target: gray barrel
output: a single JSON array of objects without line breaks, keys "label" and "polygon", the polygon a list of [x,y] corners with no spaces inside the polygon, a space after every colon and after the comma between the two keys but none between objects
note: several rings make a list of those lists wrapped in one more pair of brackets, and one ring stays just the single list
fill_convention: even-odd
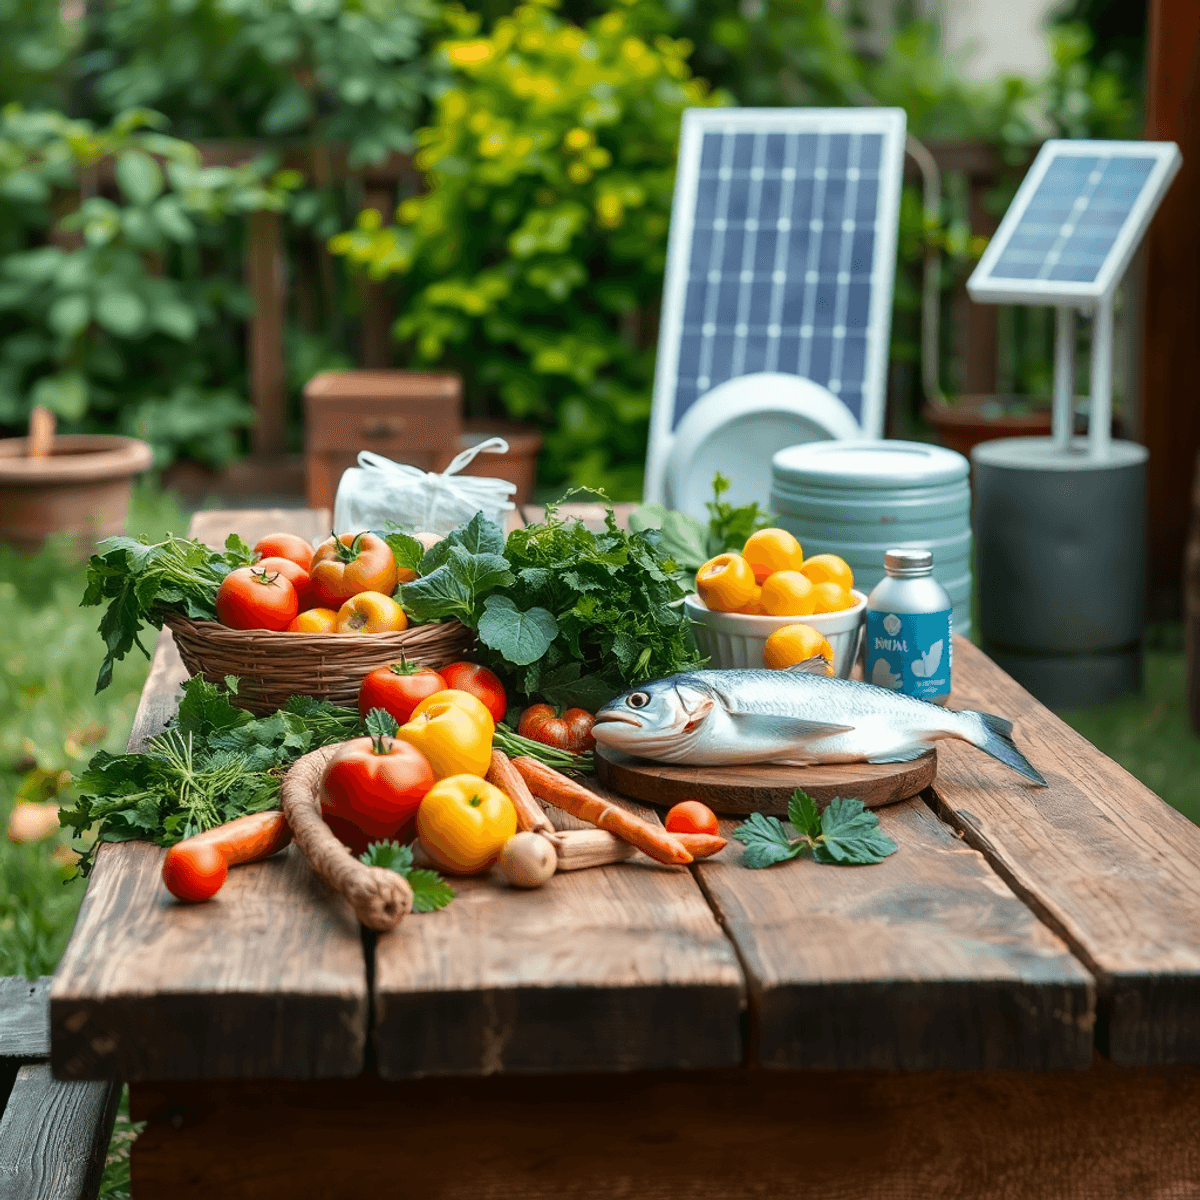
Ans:
[{"label": "gray barrel", "polygon": [[1141,686],[1141,646],[1144,622],[1144,513],[1145,447],[1129,442],[1115,441],[1106,460],[1091,459],[1081,438],[1068,450],[1058,449],[1049,438],[1015,438],[982,443],[971,452],[975,475],[975,520],[980,632],[984,650],[1047,705],[1060,707],[1104,702]]},{"label": "gray barrel", "polygon": [[806,554],[835,553],[845,559],[855,573],[856,586],[868,593],[884,576],[883,557],[886,550],[899,546],[929,549],[934,555],[934,577],[946,589],[954,606],[954,629],[965,634],[970,631],[971,552],[969,463],[961,454],[927,443],[871,440],[810,443],[783,449],[773,456],[770,505],[779,522],[799,539]]}]

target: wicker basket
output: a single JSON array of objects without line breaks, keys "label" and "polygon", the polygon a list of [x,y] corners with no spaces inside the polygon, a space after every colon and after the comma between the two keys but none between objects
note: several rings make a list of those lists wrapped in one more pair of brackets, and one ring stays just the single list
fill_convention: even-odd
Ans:
[{"label": "wicker basket", "polygon": [[304,695],[355,708],[362,679],[374,669],[405,657],[415,664],[437,668],[460,659],[473,645],[472,632],[456,621],[421,626],[395,633],[371,634],[309,634],[235,630],[214,621],[197,621],[178,615],[165,619],[189,674],[202,675],[210,682],[220,684],[228,674],[240,679],[234,703],[260,717],[278,710],[292,695]]}]

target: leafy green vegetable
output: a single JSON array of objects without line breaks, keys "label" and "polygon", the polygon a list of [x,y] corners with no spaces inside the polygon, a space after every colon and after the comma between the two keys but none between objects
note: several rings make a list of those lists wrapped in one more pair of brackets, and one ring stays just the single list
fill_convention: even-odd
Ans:
[{"label": "leafy green vegetable", "polygon": [[567,750],[562,750],[520,735],[502,721],[496,725],[493,740],[493,745],[511,757],[520,756],[531,757],[557,770],[583,774],[590,773],[595,765],[592,754],[577,754]]},{"label": "leafy green vegetable", "polygon": [[526,666],[540,659],[546,654],[558,633],[558,625],[553,615],[544,608],[534,607],[522,612],[508,595],[494,594],[486,598],[483,614],[478,621],[478,633],[483,643],[500,654],[508,663],[517,666]]},{"label": "leafy green vegetable", "polygon": [[426,549],[418,539],[402,531],[396,530],[377,531],[378,535],[386,541],[392,550],[397,567],[404,570],[418,571]]},{"label": "leafy green vegetable", "polygon": [[380,867],[394,871],[406,879],[413,891],[413,910],[419,913],[435,911],[445,907],[455,898],[456,892],[443,878],[434,871],[414,867],[411,849],[394,841],[370,843],[360,860],[368,865]]},{"label": "leafy green vegetable", "polygon": [[400,586],[397,596],[411,618],[421,623],[456,618],[474,629],[484,600],[497,589],[508,587],[515,581],[503,554],[504,540],[502,531],[479,513],[466,524],[453,531],[423,554],[417,568],[420,578]]},{"label": "leafy green vegetable", "polygon": [[896,844],[879,829],[878,818],[857,799],[834,798],[823,813],[818,812],[815,801],[797,788],[789,803],[788,816],[795,836],[776,818],[757,813],[751,815],[732,835],[746,847],[742,862],[749,868],[760,869],[810,853],[817,862],[842,865],[876,864],[897,850]]},{"label": "leafy green vegetable", "polygon": [[362,732],[358,713],[306,697],[292,697],[281,710],[259,720],[232,705],[227,694],[198,676],[187,681],[177,714],[164,732],[149,741],[143,752],[115,755],[101,751],[95,755],[77,781],[81,795],[75,808],[60,812],[60,822],[80,836],[98,824],[97,836],[78,867],[83,875],[90,871],[96,849],[103,842],[145,839],[164,846],[242,815],[278,807],[280,771],[312,748],[345,740]]},{"label": "leafy green vegetable", "polygon": [[139,638],[146,624],[161,629],[165,612],[175,611],[197,619],[216,619],[215,594],[227,573],[254,560],[249,547],[236,535],[230,535],[224,553],[215,552],[199,541],[169,535],[162,543],[148,544],[126,537],[113,537],[100,542],[87,567],[87,584],[81,604],[88,607],[108,603],[99,626],[107,651],[97,679],[97,693],[110,685],[114,661],[122,659],[135,645],[149,658],[149,651]]},{"label": "leafy green vegetable", "polygon": [[770,523],[769,514],[754,502],[746,506],[734,507],[721,497],[730,489],[730,481],[718,472],[713,479],[714,500],[705,504],[710,516],[707,542],[709,547],[710,557],[729,550],[741,550],[749,536],[757,530],[768,527]]}]

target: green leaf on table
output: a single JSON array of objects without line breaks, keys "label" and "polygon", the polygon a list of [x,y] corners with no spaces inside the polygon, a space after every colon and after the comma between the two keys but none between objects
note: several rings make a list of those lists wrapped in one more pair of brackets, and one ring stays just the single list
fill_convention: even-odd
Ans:
[{"label": "green leaf on table", "polygon": [[367,715],[365,722],[366,732],[373,738],[391,738],[395,736],[399,727],[394,717],[383,708],[372,708]]},{"label": "green leaf on table", "polygon": [[788,820],[801,835],[814,839],[822,833],[821,815],[814,801],[802,790],[796,788],[788,804]]},{"label": "green leaf on table", "polygon": [[398,569],[417,572],[425,554],[425,548],[418,539],[401,531],[391,531],[378,533],[388,544],[392,551]]},{"label": "green leaf on table", "polygon": [[360,856],[360,861],[369,866],[376,866],[403,874],[413,867],[412,849],[393,840],[369,843],[365,853]]},{"label": "green leaf on table", "polygon": [[236,707],[230,702],[229,694],[200,676],[194,676],[183,683],[183,694],[174,722],[175,727],[184,735],[206,738],[215,733],[235,728],[252,722],[254,718],[248,711]]},{"label": "green leaf on table", "polygon": [[418,913],[427,913],[446,907],[456,896],[455,890],[435,871],[412,867],[413,857],[411,849],[394,841],[372,842],[360,859],[365,864],[392,870],[407,880],[413,893],[413,910]]},{"label": "green leaf on table", "polygon": [[745,846],[743,865],[753,869],[761,869],[796,857],[808,849],[808,842],[792,840],[783,824],[776,818],[753,812],[731,835]]},{"label": "green leaf on table", "polygon": [[539,659],[547,652],[559,631],[558,623],[552,613],[543,608],[534,607],[522,612],[508,596],[494,593],[485,600],[483,613],[478,622],[479,639],[486,645],[501,654],[509,663],[518,666],[527,665]]},{"label": "green leaf on table", "polygon": [[814,843],[814,857],[820,862],[844,865],[862,865],[880,862],[897,850],[896,844],[880,830],[877,815],[865,808],[859,799],[834,798],[821,817],[821,835]]}]

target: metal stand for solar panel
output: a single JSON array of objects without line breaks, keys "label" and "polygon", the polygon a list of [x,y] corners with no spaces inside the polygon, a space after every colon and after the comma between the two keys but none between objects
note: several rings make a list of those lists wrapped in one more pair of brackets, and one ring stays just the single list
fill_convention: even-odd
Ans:
[{"label": "metal stand for solar panel", "polygon": [[[972,451],[980,633],[985,650],[1044,702],[1054,707],[1098,703],[1140,688],[1144,576],[1144,446],[1111,438],[1114,298],[1117,286],[1182,160],[1174,143],[1051,140],[1044,144],[966,288],[976,302],[1052,305],[1057,308],[1052,437],[987,441]],[[1075,313],[1091,316],[1089,428],[1086,440],[1074,437]]]},{"label": "metal stand for solar panel", "polygon": [[796,441],[882,435],[896,239],[905,145],[905,113],[898,109],[690,109],[684,115],[669,245],[646,471],[646,498],[703,515],[715,466],[733,481],[730,500],[766,502],[772,452]]}]

